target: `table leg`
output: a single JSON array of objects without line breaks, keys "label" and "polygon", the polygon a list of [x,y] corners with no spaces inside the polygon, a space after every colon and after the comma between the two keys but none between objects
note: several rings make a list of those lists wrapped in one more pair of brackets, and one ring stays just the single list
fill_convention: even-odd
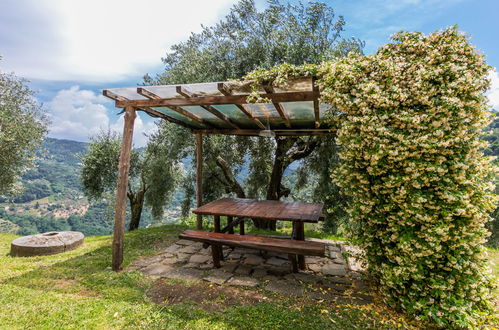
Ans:
[{"label": "table leg", "polygon": [[222,247],[218,245],[212,244],[211,248],[212,250],[213,263],[216,268],[220,268],[221,267],[220,262],[221,258],[220,257],[222,253]]},{"label": "table leg", "polygon": [[214,232],[219,233],[221,232],[220,227],[220,216],[218,215],[214,215]]},{"label": "table leg", "polygon": [[[233,217],[231,216],[227,216],[227,225],[230,226],[233,221]],[[234,232],[233,227],[230,227],[229,232],[229,234],[234,234]]]},{"label": "table leg", "polygon": [[[303,222],[299,221],[294,221],[293,223],[294,235],[293,239],[299,240],[303,240],[305,239],[304,230],[304,226]],[[305,256],[301,255],[298,255],[298,265],[299,269],[304,270],[306,269]]]},{"label": "table leg", "polygon": [[244,220],[241,220],[240,225],[240,229],[239,234],[241,235],[245,235]]}]

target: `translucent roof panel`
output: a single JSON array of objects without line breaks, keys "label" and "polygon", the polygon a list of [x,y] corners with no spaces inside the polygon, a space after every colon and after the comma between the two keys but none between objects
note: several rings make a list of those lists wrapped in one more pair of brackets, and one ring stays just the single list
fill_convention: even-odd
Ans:
[{"label": "translucent roof panel", "polygon": [[[312,78],[302,78],[288,81],[277,86],[259,85],[257,89],[261,96],[271,99],[273,103],[260,103],[252,104],[248,103],[246,98],[253,90],[253,81],[234,81],[171,85],[141,86],[109,89],[104,91],[104,95],[116,101],[118,107],[132,106],[139,110],[147,111],[151,108],[194,129],[202,129],[216,133],[222,130],[230,130],[234,132],[225,134],[248,134],[240,130],[261,130],[263,126],[269,124],[271,129],[288,130],[298,129],[312,132],[327,131],[327,121],[316,130],[314,102],[321,96],[314,87]],[[326,117],[331,105],[321,104],[319,108],[319,119],[323,121]],[[290,125],[280,116],[279,111],[282,106]]]}]

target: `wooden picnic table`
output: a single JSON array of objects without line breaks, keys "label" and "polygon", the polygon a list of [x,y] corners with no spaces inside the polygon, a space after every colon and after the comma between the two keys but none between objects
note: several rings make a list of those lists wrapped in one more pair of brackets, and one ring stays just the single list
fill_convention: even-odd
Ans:
[{"label": "wooden picnic table", "polygon": [[[291,238],[297,240],[305,240],[304,227],[304,222],[314,223],[318,223],[322,211],[323,205],[319,203],[290,202],[284,201],[262,200],[234,198],[224,198],[209,203],[195,209],[193,213],[200,215],[210,215],[214,216],[214,232],[227,232],[233,234],[233,219],[236,217],[240,227],[240,234],[244,235],[244,218],[256,219],[275,220],[292,221],[293,225],[293,232]],[[298,259],[298,265],[300,269],[305,269],[305,257],[299,254]],[[220,216],[227,216],[227,226],[222,230],[220,226]]]}]

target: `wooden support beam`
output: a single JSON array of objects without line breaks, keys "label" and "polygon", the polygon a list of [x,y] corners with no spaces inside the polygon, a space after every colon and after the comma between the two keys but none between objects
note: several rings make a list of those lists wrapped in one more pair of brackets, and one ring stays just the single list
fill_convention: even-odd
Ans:
[{"label": "wooden support beam", "polygon": [[[207,122],[207,121],[183,108],[178,106],[165,106],[167,107],[174,111],[179,113],[187,117],[208,127],[215,127]],[[141,95],[146,97],[151,100],[161,100],[162,98],[156,94],[150,91],[143,87],[138,87],[137,89],[137,93]]]},{"label": "wooden support beam", "polygon": [[[233,104],[237,107],[249,118],[259,127],[262,129],[266,129],[265,125],[257,118],[255,118],[249,110],[245,108],[246,107],[242,104]],[[217,86],[219,91],[226,96],[232,95],[232,91],[224,83],[220,82]]]},{"label": "wooden support beam", "polygon": [[[124,108],[125,106],[144,107],[178,106],[205,105],[232,104],[247,104],[247,97],[250,95],[236,95],[222,96],[199,96],[188,98],[164,98],[156,100],[146,99],[142,100],[116,101],[116,107]],[[320,95],[318,93],[311,91],[304,91],[302,92],[286,92],[270,94],[261,94],[262,97],[268,98],[273,102],[287,102],[308,101],[312,101]]]},{"label": "wooden support beam", "polygon": [[116,94],[108,90],[103,90],[103,95],[118,102],[119,101],[125,102],[130,100],[122,96]]},{"label": "wooden support beam", "polygon": [[[233,122],[233,121],[224,114],[210,105],[198,105],[209,112],[226,123],[233,128],[238,129],[239,129],[239,126]],[[197,95],[187,90],[182,86],[176,86],[176,89],[177,93],[187,98],[190,98],[197,97]]]},{"label": "wooden support beam", "polygon": [[[202,134],[197,132],[196,137],[196,191],[197,207],[201,207],[203,202],[203,194],[202,190],[203,176],[203,157]],[[202,218],[202,214],[196,214],[196,228],[199,230],[203,228]]]},{"label": "wooden support beam", "polygon": [[130,165],[130,157],[132,146],[134,123],[136,116],[136,110],[132,107],[126,107],[124,117],[124,127],[119,161],[115,210],[114,227],[112,249],[112,269],[115,271],[121,270],[121,266],[123,261],[123,252],[124,234],[126,211],[126,204],[128,180]]},{"label": "wooden support beam", "polygon": [[[334,130],[322,128],[323,129],[276,129],[272,130],[279,136],[300,136],[317,135],[328,135],[336,133]],[[254,136],[258,136],[261,130],[244,130],[222,130],[218,129],[210,130],[198,130],[194,129],[192,133],[213,134],[233,135]]]},{"label": "wooden support beam", "polygon": [[[317,98],[313,100],[314,111],[315,123],[315,127],[318,128],[320,127],[320,120],[319,103],[319,99]],[[317,85],[315,83],[315,79],[312,80],[313,87],[313,91],[319,93],[319,89]]]},{"label": "wooden support beam", "polygon": [[153,117],[164,119],[175,124],[177,124],[184,127],[192,130],[197,128],[186,123],[182,121],[162,113],[158,111],[151,108],[145,107],[136,109],[144,112]]},{"label": "wooden support beam", "polygon": [[[291,124],[289,119],[283,106],[278,102],[276,102],[272,100],[272,103],[278,112],[280,116],[284,121],[285,125],[289,128],[291,128]],[[264,85],[264,90],[269,94],[274,94],[275,92],[272,86],[268,85]]]}]

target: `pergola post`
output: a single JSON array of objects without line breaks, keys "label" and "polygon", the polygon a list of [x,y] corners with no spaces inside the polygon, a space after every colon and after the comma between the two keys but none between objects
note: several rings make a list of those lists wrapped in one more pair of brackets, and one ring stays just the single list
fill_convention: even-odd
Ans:
[{"label": "pergola post", "polygon": [[[203,179],[202,177],[203,157],[202,134],[197,132],[196,137],[196,191],[197,207],[202,207],[202,201],[203,197],[202,186]],[[203,226],[202,219],[202,215],[198,214],[196,216],[196,228],[200,230]]]},{"label": "pergola post", "polygon": [[123,247],[126,211],[126,204],[128,180],[130,165],[130,157],[132,145],[133,132],[136,115],[136,109],[132,106],[125,106],[124,123],[124,127],[119,161],[116,198],[115,207],[114,230],[112,248],[112,269],[115,271],[121,270],[121,265],[123,261]]}]

